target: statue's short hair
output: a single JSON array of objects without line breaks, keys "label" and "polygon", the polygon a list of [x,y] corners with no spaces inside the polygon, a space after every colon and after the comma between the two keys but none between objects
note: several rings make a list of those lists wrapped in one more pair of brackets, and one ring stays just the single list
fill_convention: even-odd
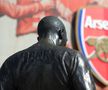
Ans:
[{"label": "statue's short hair", "polygon": [[47,34],[49,32],[54,31],[52,32],[57,32],[61,30],[65,30],[65,27],[63,23],[58,17],[52,16],[45,16],[47,17],[42,18],[39,23],[38,26],[37,30],[38,29],[38,31],[37,31],[39,36],[43,36],[43,34]]}]

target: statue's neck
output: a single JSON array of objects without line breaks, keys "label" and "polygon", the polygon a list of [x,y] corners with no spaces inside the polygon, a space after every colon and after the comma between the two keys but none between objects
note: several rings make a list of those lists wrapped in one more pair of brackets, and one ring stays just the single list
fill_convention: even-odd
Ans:
[{"label": "statue's neck", "polygon": [[40,42],[47,43],[45,44],[58,45],[59,44],[59,40],[58,42],[59,38],[57,34],[53,34],[49,33],[51,34],[47,35],[47,37],[43,38],[41,38]]}]

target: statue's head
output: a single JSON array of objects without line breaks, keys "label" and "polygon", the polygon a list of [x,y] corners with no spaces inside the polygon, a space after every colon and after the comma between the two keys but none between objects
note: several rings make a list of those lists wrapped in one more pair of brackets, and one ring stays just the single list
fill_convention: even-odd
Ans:
[{"label": "statue's head", "polygon": [[42,40],[47,39],[48,39],[52,41],[55,45],[64,46],[66,45],[67,39],[66,30],[64,25],[60,19],[54,16],[47,16],[42,19],[40,21],[38,25],[38,31],[39,39],[38,40],[44,39]]}]

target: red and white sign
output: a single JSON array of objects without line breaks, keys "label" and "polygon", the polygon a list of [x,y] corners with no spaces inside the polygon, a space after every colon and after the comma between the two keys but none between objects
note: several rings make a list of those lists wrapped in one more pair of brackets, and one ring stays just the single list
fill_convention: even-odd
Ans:
[{"label": "red and white sign", "polygon": [[88,8],[84,8],[78,11],[78,13],[77,20],[78,20],[76,24],[77,24],[76,29],[76,36],[78,48],[84,55],[88,58],[90,66],[91,66],[93,73],[99,81],[103,83],[104,85],[108,85],[108,10],[107,8],[95,7],[90,7]]}]

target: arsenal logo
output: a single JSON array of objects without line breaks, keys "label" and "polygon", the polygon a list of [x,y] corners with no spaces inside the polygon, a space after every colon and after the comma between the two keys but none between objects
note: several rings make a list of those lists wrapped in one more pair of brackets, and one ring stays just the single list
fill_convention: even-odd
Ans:
[{"label": "arsenal logo", "polygon": [[76,42],[75,42],[77,46],[78,51],[79,50],[88,58],[90,66],[91,66],[92,71],[94,75],[99,81],[105,85],[108,85],[108,10],[107,8],[95,7],[95,8],[90,7],[88,8],[84,8],[78,11],[76,18],[76,27],[74,33],[75,31],[75,36],[71,38],[75,38]]}]

